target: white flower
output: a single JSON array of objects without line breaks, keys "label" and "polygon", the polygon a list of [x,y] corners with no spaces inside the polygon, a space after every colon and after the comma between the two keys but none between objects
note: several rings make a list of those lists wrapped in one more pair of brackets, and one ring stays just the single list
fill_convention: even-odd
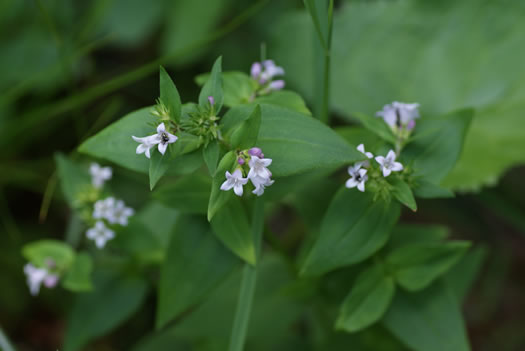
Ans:
[{"label": "white flower", "polygon": [[27,277],[27,283],[29,287],[30,292],[32,296],[38,295],[41,285],[44,281],[48,275],[48,271],[44,268],[38,268],[34,266],[30,263],[27,263],[24,267],[24,272]]},{"label": "white flower", "polygon": [[117,223],[123,226],[127,226],[128,224],[128,217],[132,216],[134,214],[134,210],[130,207],[126,207],[124,201],[120,200],[119,199],[116,203],[110,216],[107,218],[109,222],[113,224]]},{"label": "white flower", "polygon": [[279,66],[277,66],[273,60],[266,60],[262,62],[262,64],[264,66],[264,70],[262,72],[260,76],[260,80],[262,84],[263,84],[273,79],[273,77],[280,75],[284,75],[284,73],[285,73],[283,68]]},{"label": "white flower", "polygon": [[234,192],[237,196],[242,196],[243,192],[243,186],[248,182],[248,178],[242,178],[242,172],[240,169],[236,169],[231,175],[227,170],[225,174],[227,180],[221,185],[220,190],[227,191],[233,188]]},{"label": "white flower", "polygon": [[248,164],[249,164],[250,169],[248,174],[248,178],[251,179],[260,178],[260,180],[255,180],[259,183],[264,183],[271,177],[271,173],[267,167],[271,165],[273,159],[265,158],[259,158],[258,156],[252,155]]},{"label": "white flower", "polygon": [[133,140],[140,143],[136,150],[137,154],[145,153],[146,157],[151,158],[150,151],[151,148],[158,144],[158,149],[160,153],[164,155],[167,148],[168,144],[173,143],[178,139],[176,136],[166,131],[164,123],[161,123],[157,128],[157,134],[145,137],[138,137],[132,136]]},{"label": "white flower", "polygon": [[367,172],[367,170],[360,167],[362,166],[358,163],[354,164],[356,165],[348,167],[348,172],[351,177],[352,178],[348,179],[345,185],[348,188],[352,188],[357,187],[358,191],[364,192],[365,190],[365,183],[368,179]]},{"label": "white flower", "polygon": [[[370,152],[366,152],[364,146],[364,144],[360,144],[357,146],[357,150],[366,156],[369,159],[371,159],[375,156]],[[362,167],[360,166],[369,167],[370,164],[368,160],[364,160],[366,161],[362,161],[355,164],[359,166],[358,168]]]},{"label": "white flower", "polygon": [[401,126],[406,126],[412,121],[420,117],[418,109],[420,104],[416,103],[403,103],[395,101],[391,104],[388,104],[384,106],[382,110],[377,112],[376,116],[384,118],[383,119],[390,127],[395,128]]},{"label": "white flower", "polygon": [[397,171],[395,172],[401,171],[403,170],[403,166],[400,162],[395,162],[396,158],[396,153],[392,150],[390,150],[387,155],[386,157],[380,156],[375,157],[375,160],[380,164],[383,174],[384,177],[388,177],[392,171]]},{"label": "white flower", "polygon": [[93,162],[90,166],[90,172],[92,179],[92,185],[96,188],[98,189],[102,187],[105,181],[111,179],[112,175],[112,171],[111,167],[102,167],[98,164]]},{"label": "white flower", "polygon": [[113,197],[108,197],[107,199],[101,200],[96,201],[94,205],[94,210],[92,216],[93,218],[98,219],[104,218],[109,220],[109,219],[113,217],[115,208],[115,198]]},{"label": "white flower", "polygon": [[105,226],[104,222],[100,221],[95,222],[95,227],[88,229],[86,233],[87,238],[95,241],[96,246],[100,249],[104,247],[107,241],[113,239],[115,236],[115,232]]},{"label": "white flower", "polygon": [[258,196],[260,196],[263,194],[266,187],[271,185],[275,182],[274,181],[269,178],[267,179],[263,182],[259,182],[257,181],[261,179],[259,178],[252,178],[251,180],[255,188],[252,192],[254,194]]}]

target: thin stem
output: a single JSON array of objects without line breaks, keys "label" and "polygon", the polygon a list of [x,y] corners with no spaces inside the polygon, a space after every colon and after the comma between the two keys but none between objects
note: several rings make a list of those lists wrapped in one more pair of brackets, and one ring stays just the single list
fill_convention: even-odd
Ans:
[{"label": "thin stem", "polygon": [[15,349],[9,341],[7,337],[4,333],[1,327],[0,329],[0,350],[7,351],[15,351]]},{"label": "thin stem", "polygon": [[237,304],[229,347],[229,351],[242,351],[245,343],[256,285],[257,276],[257,272],[260,260],[260,256],[262,236],[264,220],[264,202],[259,196],[255,202],[252,226],[253,237],[256,253],[256,263],[254,267],[246,262],[243,271],[240,292]]}]

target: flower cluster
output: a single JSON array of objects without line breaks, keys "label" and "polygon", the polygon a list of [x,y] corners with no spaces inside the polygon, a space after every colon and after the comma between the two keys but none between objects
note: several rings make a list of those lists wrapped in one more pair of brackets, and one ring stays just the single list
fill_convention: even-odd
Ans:
[{"label": "flower cluster", "polygon": [[[366,152],[365,149],[364,144],[361,144],[356,148],[369,159],[374,159],[379,165],[384,178],[388,177],[393,172],[398,172],[403,170],[404,168],[402,164],[396,161],[396,154],[392,149],[387,153],[386,157],[382,156],[373,157],[375,156],[370,152]],[[365,192],[365,184],[368,180],[368,169],[372,166],[369,160],[356,162],[353,166],[348,167],[348,172],[350,176],[345,185],[348,188],[352,188],[357,187],[358,191]]]},{"label": "flower cluster", "polygon": [[27,278],[27,282],[31,295],[36,296],[39,292],[42,284],[48,288],[52,288],[56,286],[59,280],[59,276],[58,273],[52,271],[55,267],[54,261],[51,259],[47,259],[46,262],[47,267],[37,267],[30,263],[27,263],[24,267],[24,272]]},{"label": "flower cluster", "polygon": [[143,137],[138,137],[132,136],[133,140],[139,143],[136,149],[136,153],[140,154],[144,153],[147,158],[151,158],[150,149],[157,145],[158,145],[158,151],[163,155],[164,155],[169,144],[173,143],[177,141],[178,137],[172,134],[167,131],[164,123],[160,123],[157,128],[157,133],[149,136]]},{"label": "flower cluster", "polygon": [[265,61],[253,63],[251,67],[251,77],[258,82],[261,86],[260,94],[266,94],[272,91],[280,90],[284,88],[285,84],[284,80],[281,79],[277,80],[273,80],[274,77],[279,76],[283,76],[285,73],[283,67],[277,66],[273,60],[265,60]]},{"label": "flower cluster", "polygon": [[377,112],[376,115],[378,117],[382,117],[385,122],[394,130],[399,130],[405,129],[409,131],[415,127],[415,119],[419,118],[420,116],[418,108],[419,108],[419,103],[403,103],[395,101],[393,103],[385,105],[382,110]]},{"label": "flower cluster", "polygon": [[134,210],[126,206],[123,200],[117,200],[113,197],[109,197],[105,199],[96,201],[94,205],[94,209],[91,217],[96,220],[94,227],[87,230],[86,235],[88,239],[93,240],[98,248],[103,248],[107,242],[115,237],[115,233],[112,229],[108,228],[104,222],[104,219],[111,224],[118,224],[122,226],[128,226],[128,218],[134,214]]},{"label": "flower cluster", "polygon": [[[224,191],[228,191],[232,189],[237,196],[243,196],[243,186],[249,182],[250,180],[255,188],[252,193],[260,197],[264,192],[265,188],[273,184],[274,180],[271,179],[272,175],[271,171],[267,168],[272,164],[272,159],[265,158],[260,148],[255,147],[245,151],[240,152],[237,159],[238,166],[233,173],[226,171],[225,173],[226,181],[221,185],[220,189]],[[249,169],[246,177],[242,177],[245,172],[246,165],[248,165]]]}]

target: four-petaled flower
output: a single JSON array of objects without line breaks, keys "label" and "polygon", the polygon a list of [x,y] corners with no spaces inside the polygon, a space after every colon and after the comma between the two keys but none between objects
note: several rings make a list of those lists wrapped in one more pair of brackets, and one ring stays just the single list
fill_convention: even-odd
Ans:
[{"label": "four-petaled flower", "polygon": [[237,196],[242,196],[243,192],[243,186],[247,184],[248,178],[242,178],[242,172],[240,169],[236,169],[232,174],[228,171],[225,172],[226,180],[221,186],[220,189],[224,191],[227,191],[233,188],[234,192]]},{"label": "four-petaled flower", "polygon": [[150,149],[156,145],[158,145],[158,149],[160,153],[164,155],[168,145],[177,141],[178,137],[168,132],[165,127],[164,123],[160,123],[157,128],[157,134],[145,137],[138,137],[132,136],[133,140],[140,143],[136,150],[136,153],[139,154],[145,153],[146,157],[151,158]]},{"label": "four-petaled flower", "polygon": [[[364,144],[360,144],[357,146],[357,150],[363,154],[369,159],[371,159],[375,156],[370,152],[366,152],[365,149]],[[368,160],[364,160],[366,161],[357,162],[356,165],[356,166],[360,166],[357,168],[364,167],[369,167],[370,164]]]},{"label": "four-petaled flower", "polygon": [[415,119],[420,117],[418,107],[419,109],[419,103],[403,103],[395,101],[391,104],[388,104],[384,106],[382,110],[377,112],[375,116],[382,117],[387,124],[392,128],[401,127],[405,127],[412,130],[415,125]]},{"label": "four-petaled flower", "polygon": [[104,247],[107,241],[113,239],[115,235],[114,231],[106,227],[103,221],[97,221],[94,227],[87,230],[86,235],[88,239],[95,241],[96,246],[100,249]]},{"label": "four-petaled flower", "polygon": [[348,172],[351,177],[352,178],[348,179],[345,185],[348,188],[352,188],[357,187],[358,191],[364,192],[365,190],[365,182],[368,180],[367,171],[366,169],[361,168],[361,165],[357,164],[355,166],[351,166],[348,168]]},{"label": "four-petaled flower", "polygon": [[266,60],[261,63],[257,62],[253,63],[251,69],[251,74],[252,78],[259,82],[259,84],[264,85],[269,84],[261,93],[266,93],[284,88],[285,84],[284,80],[277,80],[273,81],[273,78],[277,76],[281,76],[285,74],[284,69],[281,67],[276,65],[273,60]]},{"label": "four-petaled flower", "polygon": [[96,188],[98,189],[102,187],[105,181],[111,179],[112,175],[112,171],[111,167],[101,167],[99,164],[95,163],[91,163],[90,168],[90,172],[92,179],[92,185]]},{"label": "four-petaled flower", "polygon": [[92,216],[93,218],[98,219],[104,218],[109,220],[113,216],[115,205],[115,198],[113,197],[108,197],[107,199],[101,200],[96,201],[94,205],[94,210]]},{"label": "four-petaled flower", "polygon": [[265,183],[273,174],[266,168],[271,165],[273,159],[264,158],[260,158],[257,156],[253,155],[248,163],[250,168],[248,175],[248,178],[252,180],[254,184]]},{"label": "four-petaled flower", "polygon": [[127,226],[128,224],[128,217],[132,216],[134,214],[134,210],[130,207],[126,207],[124,201],[120,200],[116,201],[116,202],[112,212],[108,219],[107,218],[110,223],[117,223],[123,226]]},{"label": "four-petaled flower", "polygon": [[396,158],[396,153],[392,150],[390,150],[387,155],[386,157],[380,156],[375,157],[375,160],[380,164],[382,172],[384,177],[388,177],[390,175],[392,171],[398,172],[403,170],[403,166],[400,162],[395,162]]}]

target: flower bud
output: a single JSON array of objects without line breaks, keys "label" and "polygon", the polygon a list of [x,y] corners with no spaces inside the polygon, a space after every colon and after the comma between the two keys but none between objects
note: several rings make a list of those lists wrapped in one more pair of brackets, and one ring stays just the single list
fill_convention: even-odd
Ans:
[{"label": "flower bud", "polygon": [[208,100],[210,104],[211,105],[213,106],[215,102],[214,99],[214,97],[212,96],[208,96]]},{"label": "flower bud", "polygon": [[243,165],[245,164],[245,160],[241,157],[240,156],[237,160],[237,163],[242,166]]},{"label": "flower bud", "polygon": [[269,84],[269,88],[272,90],[277,91],[275,90],[280,90],[284,88],[285,84],[284,80],[275,80],[277,81],[273,81]]},{"label": "flower bud", "polygon": [[262,67],[260,63],[258,62],[256,62],[252,64],[251,69],[251,74],[252,78],[256,79],[258,78],[262,71]]},{"label": "flower bud", "polygon": [[410,120],[407,124],[406,128],[410,131],[413,130],[416,124],[415,120]]},{"label": "flower bud", "polygon": [[260,158],[262,157],[262,151],[261,149],[257,147],[252,147],[254,148],[249,149],[248,153],[252,156],[256,156]]}]

